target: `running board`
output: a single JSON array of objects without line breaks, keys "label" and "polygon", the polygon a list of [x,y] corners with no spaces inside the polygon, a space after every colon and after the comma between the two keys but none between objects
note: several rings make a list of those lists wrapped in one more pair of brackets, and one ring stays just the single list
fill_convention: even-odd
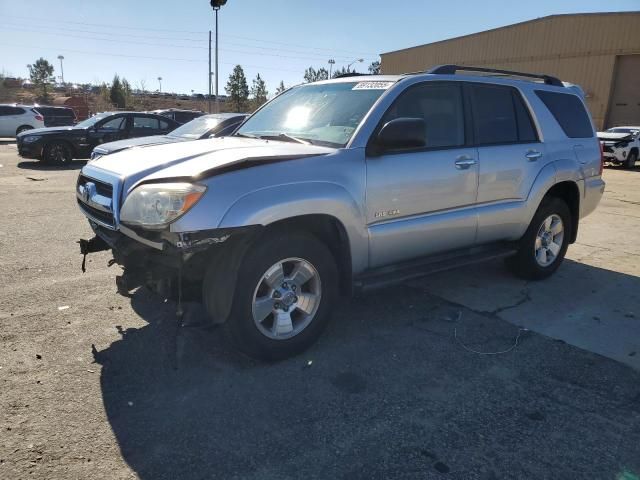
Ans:
[{"label": "running board", "polygon": [[471,264],[479,263],[509,256],[517,252],[517,245],[513,243],[501,243],[475,247],[416,259],[411,261],[377,268],[366,271],[355,279],[354,288],[356,292],[364,292],[428,275],[434,273],[456,268]]}]

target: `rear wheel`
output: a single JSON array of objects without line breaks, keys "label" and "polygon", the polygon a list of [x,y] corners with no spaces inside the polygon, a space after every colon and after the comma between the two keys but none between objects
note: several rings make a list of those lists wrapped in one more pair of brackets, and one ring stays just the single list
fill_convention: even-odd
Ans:
[{"label": "rear wheel", "polygon": [[625,164],[625,168],[629,169],[633,169],[635,166],[636,162],[638,158],[638,154],[635,150],[628,155],[627,160]]},{"label": "rear wheel", "polygon": [[47,145],[44,149],[44,159],[47,164],[52,165],[64,165],[70,163],[72,159],[72,155],[71,150],[68,145],[64,142],[60,141],[56,141]]},{"label": "rear wheel", "polygon": [[520,242],[520,246],[517,254],[508,259],[507,263],[517,275],[527,279],[536,280],[545,278],[554,273],[563,261],[571,236],[573,227],[569,208],[563,200],[555,197],[544,199]]},{"label": "rear wheel", "polygon": [[[328,248],[314,236],[304,233],[293,233],[271,232],[257,240],[245,257],[238,273],[231,315],[223,327],[232,342],[241,350],[253,357],[268,360],[282,359],[302,352],[315,342],[327,325],[337,294],[338,275],[335,261]],[[211,293],[204,291],[205,296]]]},{"label": "rear wheel", "polygon": [[34,129],[33,128],[33,127],[29,125],[25,125],[18,127],[18,129],[16,131],[16,136],[23,132]]}]

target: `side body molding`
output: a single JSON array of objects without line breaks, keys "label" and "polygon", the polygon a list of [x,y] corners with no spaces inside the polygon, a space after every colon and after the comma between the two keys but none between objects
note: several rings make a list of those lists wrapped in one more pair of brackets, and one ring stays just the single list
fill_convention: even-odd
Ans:
[{"label": "side body molding", "polygon": [[310,181],[278,185],[250,192],[237,200],[226,212],[220,221],[219,228],[233,227],[239,225],[261,225],[266,226],[275,222],[299,216],[317,214],[329,215],[337,219],[343,225],[349,241],[353,273],[358,274],[368,267],[368,239],[364,224],[364,214],[356,201],[344,187],[334,183],[322,181]]}]

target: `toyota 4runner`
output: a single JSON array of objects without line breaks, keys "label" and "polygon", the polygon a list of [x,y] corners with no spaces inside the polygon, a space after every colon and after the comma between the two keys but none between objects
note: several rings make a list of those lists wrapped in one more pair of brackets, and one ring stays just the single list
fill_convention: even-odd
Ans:
[{"label": "toyota 4runner", "polygon": [[293,87],[261,107],[230,137],[128,150],[92,161],[81,170],[76,189],[78,205],[97,236],[80,242],[82,254],[111,248],[115,261],[125,269],[118,279],[119,292],[127,292],[141,285],[176,292],[179,307],[183,286],[197,286],[209,315],[239,348],[256,357],[276,360],[301,352],[319,337],[339,297],[470,262],[503,257],[516,274],[531,279],[543,279],[559,268],[569,244],[576,240],[580,219],[595,209],[604,191],[600,145],[580,91],[551,76],[447,65],[421,73],[393,76],[352,76]]}]

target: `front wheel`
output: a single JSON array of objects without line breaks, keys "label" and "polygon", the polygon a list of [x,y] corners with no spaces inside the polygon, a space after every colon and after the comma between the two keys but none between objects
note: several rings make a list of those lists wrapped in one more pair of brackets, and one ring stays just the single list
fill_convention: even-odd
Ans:
[{"label": "front wheel", "polygon": [[[258,240],[244,258],[238,274],[231,315],[223,327],[231,340],[238,348],[253,357],[268,360],[278,360],[301,353],[316,341],[326,326],[337,295],[338,274],[334,258],[325,244],[313,236],[302,232],[298,233],[270,232]],[[211,294],[205,290],[204,295]]]},{"label": "front wheel", "polygon": [[627,160],[625,164],[625,168],[629,169],[633,169],[635,166],[638,156],[637,152],[633,151],[628,155]]},{"label": "front wheel", "polygon": [[69,147],[65,142],[60,141],[56,141],[47,145],[44,149],[44,159],[46,164],[53,165],[64,165],[70,163],[72,159],[72,155],[71,151]]},{"label": "front wheel", "polygon": [[515,274],[526,279],[535,280],[546,278],[555,272],[562,262],[566,253],[573,230],[570,211],[566,203],[560,198],[551,197],[543,200],[520,243],[519,251],[512,257],[508,259],[507,263]]}]

